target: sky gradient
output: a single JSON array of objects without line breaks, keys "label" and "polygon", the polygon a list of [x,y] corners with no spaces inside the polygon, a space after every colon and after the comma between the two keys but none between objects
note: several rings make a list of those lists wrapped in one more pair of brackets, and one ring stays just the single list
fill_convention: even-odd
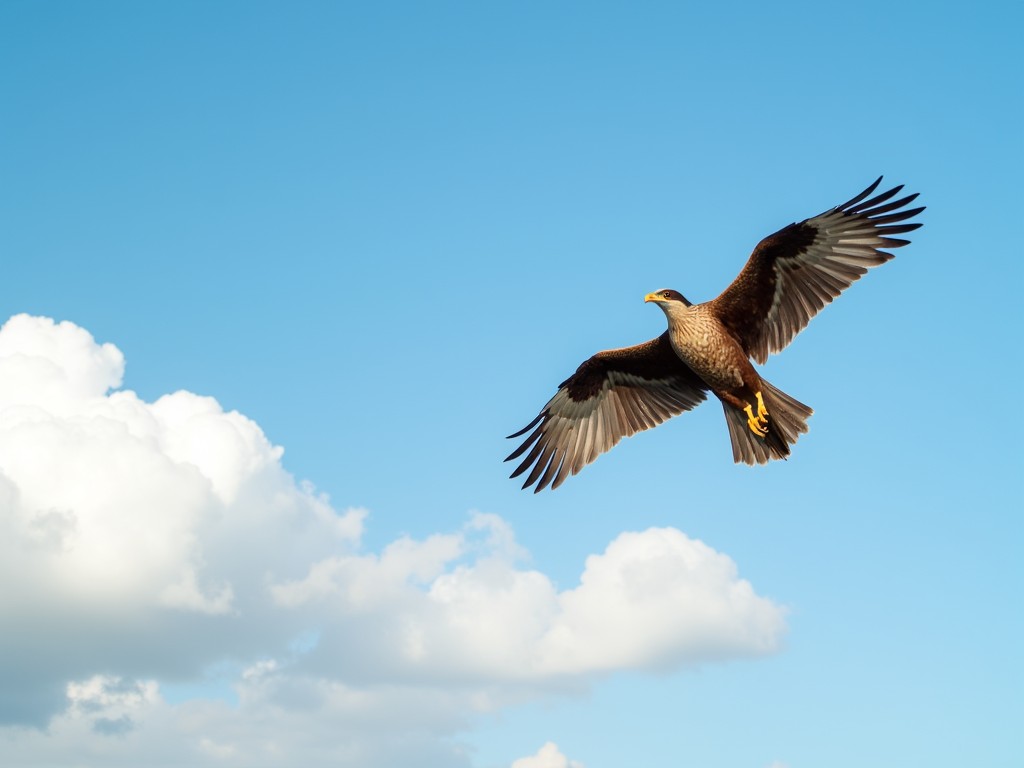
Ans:
[{"label": "sky gradient", "polygon": [[[690,9],[681,4],[539,3],[13,3],[0,6],[0,249],[5,267],[0,358],[0,751],[10,765],[270,765],[492,768],[984,766],[1010,768],[1024,759],[1024,700],[1020,404],[1022,104],[1019,4],[863,3],[852,9],[801,3]],[[642,296],[666,286],[702,302],[724,290],[761,237],[851,198],[881,174],[928,205],[910,245],[851,289],[760,370],[816,412],[788,462],[736,467],[716,401],[624,442],[553,493],[522,493],[503,462],[511,441],[580,362],[598,350],[646,341],[664,331],[664,316]]]}]

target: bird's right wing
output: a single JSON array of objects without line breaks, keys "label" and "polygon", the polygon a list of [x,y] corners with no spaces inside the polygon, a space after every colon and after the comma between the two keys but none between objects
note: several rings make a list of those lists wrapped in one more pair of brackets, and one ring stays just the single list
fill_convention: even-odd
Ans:
[{"label": "bird's right wing", "polygon": [[653,427],[701,403],[706,397],[707,385],[674,353],[667,333],[637,346],[600,352],[584,362],[571,377],[562,383],[558,391],[529,425],[509,437],[514,438],[530,433],[506,461],[517,459],[525,452],[530,451],[510,477],[515,478],[532,467],[523,488],[536,483],[535,493],[550,485],[553,489],[558,487],[570,473],[574,475],[604,452],[609,450],[623,438]]}]

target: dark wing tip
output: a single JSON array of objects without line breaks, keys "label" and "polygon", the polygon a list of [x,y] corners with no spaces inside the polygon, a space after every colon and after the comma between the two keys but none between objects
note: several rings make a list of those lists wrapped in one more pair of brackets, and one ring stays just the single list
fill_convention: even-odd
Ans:
[{"label": "dark wing tip", "polygon": [[[855,205],[849,205],[842,208],[843,212],[850,214],[863,214],[870,217],[873,209],[876,209],[896,195],[903,189],[904,185],[897,185],[897,186]],[[895,207],[902,205],[914,196],[911,196],[891,205]]]},{"label": "dark wing tip", "polygon": [[520,430],[506,437],[505,439],[511,439],[519,437],[523,435],[535,426],[545,415],[545,411],[542,411],[538,416],[533,419],[529,424]]},{"label": "dark wing tip", "polygon": [[844,210],[859,203],[873,193],[882,181],[883,176],[879,176],[872,184],[863,191],[845,203],[837,207],[838,210]]}]

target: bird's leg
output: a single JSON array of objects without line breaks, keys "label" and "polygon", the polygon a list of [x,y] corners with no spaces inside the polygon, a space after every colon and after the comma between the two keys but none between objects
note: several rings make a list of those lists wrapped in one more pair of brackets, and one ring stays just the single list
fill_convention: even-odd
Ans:
[{"label": "bird's leg", "polygon": [[762,394],[759,390],[756,395],[758,411],[756,416],[754,415],[751,404],[747,404],[744,409],[748,417],[748,426],[754,433],[760,437],[766,437],[768,430],[768,412],[763,401]]}]

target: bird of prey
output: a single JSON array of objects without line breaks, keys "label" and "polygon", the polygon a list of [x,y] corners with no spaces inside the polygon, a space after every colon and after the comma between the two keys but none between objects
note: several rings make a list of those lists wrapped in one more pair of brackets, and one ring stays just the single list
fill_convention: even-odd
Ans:
[{"label": "bird of prey", "polygon": [[709,390],[721,400],[730,434],[734,461],[753,465],[787,457],[813,410],[763,379],[750,362],[764,363],[769,355],[785,348],[817,312],[868,271],[894,257],[883,250],[904,246],[910,241],[892,236],[916,230],[922,224],[906,222],[925,208],[908,208],[917,193],[891,201],[902,189],[901,185],[872,197],[882,178],[845,203],[799,223],[791,224],[760,241],[733,284],[712,301],[694,305],[676,290],[662,289],[644,296],[665,311],[669,330],[656,338],[636,346],[597,352],[567,378],[533,421],[509,438],[527,436],[506,462],[527,454],[510,477],[529,471],[522,488],[536,484],[534,491],[556,487],[624,438],[653,427],[703,402]]}]

